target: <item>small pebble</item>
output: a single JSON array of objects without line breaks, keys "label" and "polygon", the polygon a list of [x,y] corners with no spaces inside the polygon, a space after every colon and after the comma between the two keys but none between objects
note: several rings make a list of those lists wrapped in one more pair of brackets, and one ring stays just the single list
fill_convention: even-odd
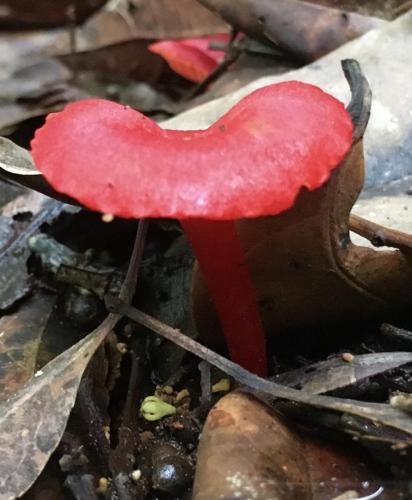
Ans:
[{"label": "small pebble", "polygon": [[98,482],[98,486],[96,490],[97,494],[104,495],[105,495],[107,491],[109,486],[109,482],[108,478],[104,477],[100,477]]},{"label": "small pebble", "polygon": [[343,353],[342,355],[342,359],[347,362],[353,362],[354,358],[354,355],[350,353]]},{"label": "small pebble", "polygon": [[152,474],[152,481],[154,489],[163,493],[175,496],[179,495],[184,492],[191,481],[192,477],[192,471],[190,465],[181,457],[175,456],[173,457],[168,457],[168,459],[164,459],[153,467]]},{"label": "small pebble", "polygon": [[102,217],[102,221],[106,223],[110,223],[113,222],[114,218],[115,217],[111,214],[103,214]]},{"label": "small pebble", "polygon": [[184,399],[185,398],[190,396],[189,390],[185,388],[178,392],[175,398],[175,402],[177,403]]},{"label": "small pebble", "polygon": [[116,349],[122,354],[126,354],[128,350],[126,344],[121,342],[118,342],[116,345]]},{"label": "small pebble", "polygon": [[170,385],[166,385],[160,388],[162,392],[166,394],[169,395],[173,394],[173,387],[169,386]]},{"label": "small pebble", "polygon": [[137,483],[140,479],[142,475],[142,473],[140,469],[138,469],[131,472],[130,476],[133,482]]},{"label": "small pebble", "polygon": [[230,389],[230,380],[227,378],[223,378],[213,385],[212,386],[212,393],[225,392],[229,391]]}]

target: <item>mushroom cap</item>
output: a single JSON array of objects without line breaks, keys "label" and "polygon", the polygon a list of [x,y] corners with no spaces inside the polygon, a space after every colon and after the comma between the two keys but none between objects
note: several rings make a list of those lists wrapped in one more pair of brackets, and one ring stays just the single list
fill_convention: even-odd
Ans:
[{"label": "mushroom cap", "polygon": [[312,191],[321,186],[346,155],[352,144],[352,121],[343,104],[317,87],[299,82],[291,81],[261,88],[247,96],[207,129],[194,131],[163,130],[153,121],[129,107],[99,99],[82,100],[68,105],[62,112],[50,114],[44,126],[37,131],[32,143],[32,155],[36,165],[54,189],[75,199],[90,209],[126,218],[160,217],[226,220],[277,214],[292,206],[302,186]]},{"label": "mushroom cap", "polygon": [[209,47],[212,42],[228,42],[230,38],[228,34],[217,34],[210,36],[197,38],[177,40],[164,40],[150,44],[148,48],[151,52],[155,53],[162,57],[174,71],[188,80],[199,83],[203,81],[218,65],[218,64],[224,57],[224,50],[212,50]]}]

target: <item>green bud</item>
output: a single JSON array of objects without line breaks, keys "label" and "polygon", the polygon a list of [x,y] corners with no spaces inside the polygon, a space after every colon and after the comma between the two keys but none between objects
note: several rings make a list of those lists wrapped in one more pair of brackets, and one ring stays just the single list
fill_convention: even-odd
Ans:
[{"label": "green bud", "polygon": [[176,413],[176,409],[174,406],[167,403],[159,398],[155,396],[147,396],[143,401],[140,408],[140,412],[145,419],[149,421],[154,421],[159,420],[166,416],[173,415]]}]

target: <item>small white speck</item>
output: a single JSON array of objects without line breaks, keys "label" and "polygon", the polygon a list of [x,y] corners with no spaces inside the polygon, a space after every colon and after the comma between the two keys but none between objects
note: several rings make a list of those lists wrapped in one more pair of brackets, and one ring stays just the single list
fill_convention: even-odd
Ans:
[{"label": "small white speck", "polygon": [[130,476],[133,482],[138,482],[142,475],[142,473],[140,469],[138,469],[131,472]]},{"label": "small white speck", "polygon": [[42,374],[43,376],[43,372],[42,370],[38,370],[35,374],[34,376],[37,377],[41,376]]}]

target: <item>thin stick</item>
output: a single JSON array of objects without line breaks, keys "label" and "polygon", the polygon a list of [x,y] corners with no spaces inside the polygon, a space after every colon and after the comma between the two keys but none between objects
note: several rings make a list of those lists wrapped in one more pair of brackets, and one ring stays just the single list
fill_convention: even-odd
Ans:
[{"label": "thin stick", "polygon": [[397,230],[391,229],[363,218],[355,214],[351,214],[349,220],[349,226],[350,230],[369,240],[375,247],[385,246],[397,248],[405,252],[412,252],[412,234],[408,234]]},{"label": "thin stick", "polygon": [[408,342],[406,343],[412,344],[412,331],[405,330],[383,322],[380,329],[383,335],[398,341]]},{"label": "thin stick", "polygon": [[106,308],[116,313],[121,314],[136,322],[208,362],[246,386],[273,398],[281,398],[310,405],[316,407],[354,415],[395,428],[404,432],[412,433],[412,420],[402,412],[394,409],[385,404],[373,403],[365,403],[354,400],[315,395],[280,385],[259,377],[181,333],[180,331],[169,326],[141,311],[125,303],[114,297],[106,296]]},{"label": "thin stick", "polygon": [[140,219],[130,261],[126,276],[119,293],[119,299],[130,304],[135,292],[137,281],[139,268],[141,263],[148,227],[149,224],[147,219]]},{"label": "thin stick", "polygon": [[238,32],[237,30],[232,30],[230,35],[230,39],[225,52],[224,58],[214,70],[201,82],[197,85],[185,96],[183,100],[189,100],[197,96],[205,91],[211,83],[215,82],[241,55],[242,51],[239,47],[235,46],[234,42],[235,42]]}]

